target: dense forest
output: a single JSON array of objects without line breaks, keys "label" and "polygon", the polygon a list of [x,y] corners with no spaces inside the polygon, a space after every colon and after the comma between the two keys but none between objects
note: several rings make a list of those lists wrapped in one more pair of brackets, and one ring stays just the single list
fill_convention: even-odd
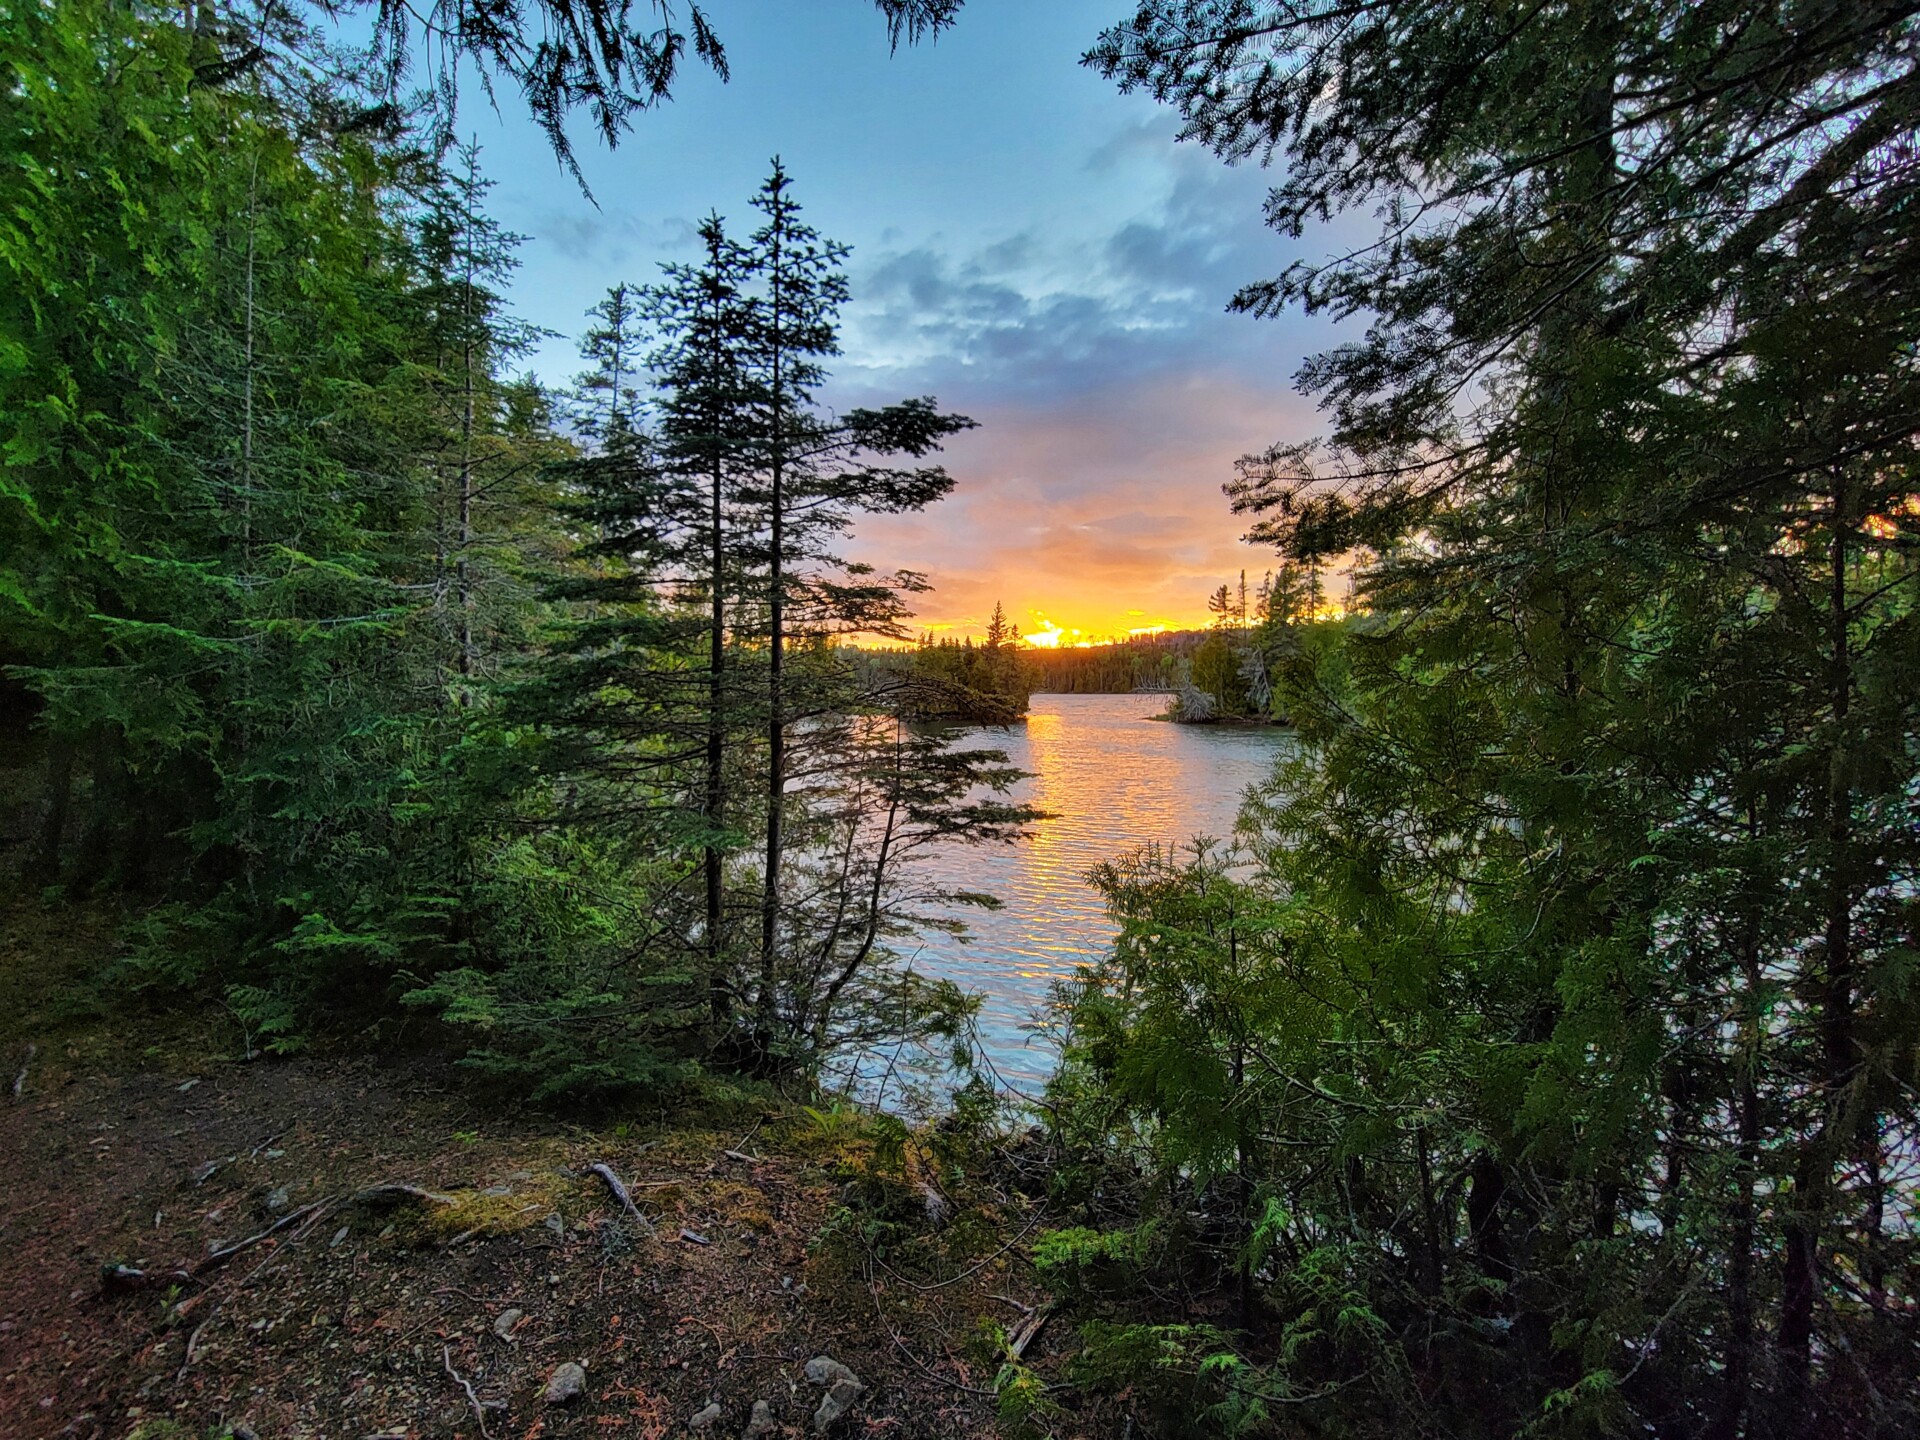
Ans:
[{"label": "dense forest", "polygon": [[0,627],[12,765],[30,822],[19,873],[42,892],[141,897],[130,979],[214,997],[263,1050],[298,1049],[323,1024],[385,1027],[426,1015],[471,1036],[468,1062],[543,1094],[661,1086],[702,1063],[801,1073],[863,1037],[952,1025],[962,1003],[893,967],[888,943],[945,896],[903,878],[929,843],[1011,837],[1026,813],[1000,797],[1013,776],[991,751],[955,756],[865,684],[843,640],[905,634],[906,600],[924,582],[840,559],[835,546],[857,514],[922,508],[952,486],[928,455],[967,422],[922,399],[831,414],[815,398],[835,349],[846,250],[810,228],[777,161],[741,232],[709,217],[700,259],[592,305],[577,386],[555,394],[513,371],[531,337],[501,300],[517,241],[488,216],[482,160],[342,84],[316,36],[272,5],[254,17],[271,44],[254,55],[245,18],[102,4],[14,7],[1,44],[18,85],[7,116],[5,491],[0,491]]},{"label": "dense forest", "polygon": [[[1321,412],[1323,438],[1275,444],[1223,478],[1260,573],[1214,594],[1212,629],[1085,650],[1024,651],[1000,612],[984,642],[915,641],[913,572],[847,556],[865,516],[916,513],[954,486],[936,460],[969,420],[926,397],[837,411],[823,400],[849,290],[845,250],[810,224],[778,160],[696,254],[582,303],[582,374],[550,387],[520,372],[535,336],[504,299],[520,243],[489,212],[485,156],[457,142],[455,65],[405,78],[443,44],[574,156],[565,125],[584,116],[605,144],[667,98],[688,58],[724,75],[723,36],[701,8],[623,0],[147,4],[0,0],[0,801],[13,917],[107,935],[71,1009],[130,1050],[141,1016],[205,1013],[240,1035],[234,1069],[404,1052],[471,1081],[462,1113],[640,1117],[746,1096],[746,1123],[625,1153],[681,1165],[641,1198],[687,1226],[656,1234],[604,1164],[619,1210],[587,1239],[554,1206],[522,1288],[582,1291],[714,1333],[699,1396],[679,1416],[574,1405],[560,1365],[516,1433],[719,1424],[735,1362],[798,1369],[772,1353],[797,1308],[721,1332],[702,1308],[750,1274],[782,1306],[828,1292],[815,1321],[901,1366],[891,1392],[823,1355],[811,1430],[1015,1436],[1894,1437],[1920,1432],[1920,7],[1902,0],[1142,0],[1093,41],[1086,64],[1177,114],[1184,141],[1273,176],[1265,218],[1311,246],[1231,300],[1252,322],[1301,312],[1350,323],[1297,386]],[[996,901],[917,864],[946,847],[1015,842],[1046,820],[1004,754],[923,720],[1016,723],[1032,691],[1171,689],[1187,719],[1260,718],[1292,727],[1273,775],[1247,796],[1235,835],[1115,855],[1090,876],[1117,932],[1099,962],[1060,987],[1044,1094],[998,1097],[968,1052],[974,1001],[912,959],[913,938]],[[337,1202],[255,1196],[264,1229],[177,1270],[105,1262],[101,1295],[162,1296],[168,1380],[183,1383],[201,1335],[259,1269],[200,1311],[208,1267],[259,1252],[261,1270]],[[954,1049],[947,1111],[924,1126],[827,1094],[836,1062]],[[445,1392],[432,1419],[377,1433],[492,1434],[464,1333],[406,1359]],[[451,1207],[442,1250],[519,1232],[411,1182],[356,1191],[343,1205]],[[131,1190],[139,1235],[222,1168],[282,1154],[279,1129],[192,1179]],[[431,1227],[339,1230],[354,1263],[425,1267]],[[897,43],[967,23],[959,0],[879,0]],[[730,1186],[743,1239],[684,1199],[728,1165],[757,1166]],[[372,49],[348,57],[317,22],[339,13],[367,22]],[[707,1262],[718,1288],[647,1300]]]},{"label": "dense forest", "polygon": [[1045,1264],[1108,1308],[1081,1362],[1121,1385],[1159,1376],[1170,1425],[1323,1434],[1895,1435],[1916,1424],[1915,1133],[1920,1027],[1911,981],[1920,818],[1916,459],[1915,14],[1905,5],[1676,4],[1452,7],[1150,0],[1092,50],[1101,72],[1174,105],[1196,143],[1277,166],[1267,219],[1288,234],[1350,211],[1381,216],[1375,237],[1240,293],[1241,310],[1367,316],[1365,338],[1310,361],[1299,382],[1323,403],[1328,439],[1249,457],[1227,492],[1253,533],[1298,561],[1362,550],[1355,621],[1339,646],[1302,651],[1275,679],[1302,746],[1243,816],[1242,852],[1138,853],[1097,877],[1122,930],[1113,956],[1082,988],[1055,1121],[1078,1140],[1088,1224],[1053,1236]]}]

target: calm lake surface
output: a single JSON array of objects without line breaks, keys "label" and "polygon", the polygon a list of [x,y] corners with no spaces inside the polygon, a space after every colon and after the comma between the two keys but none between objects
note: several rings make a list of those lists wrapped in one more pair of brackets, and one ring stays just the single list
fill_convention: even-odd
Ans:
[{"label": "calm lake surface", "polygon": [[1276,756],[1289,742],[1285,731],[1261,728],[1179,726],[1150,719],[1165,710],[1169,696],[1159,694],[1081,695],[1037,694],[1024,725],[970,732],[968,743],[1006,751],[1011,764],[1031,773],[1016,795],[1056,817],[1038,823],[1031,838],[1011,846],[954,846],[928,862],[927,872],[948,884],[991,893],[1004,902],[1001,911],[964,910],[971,933],[963,942],[936,935],[923,942],[914,967],[986,995],[979,1027],[988,1056],[1004,1081],[1020,1091],[1037,1092],[1053,1066],[1051,1049],[1025,1031],[1033,1016],[1047,1008],[1051,985],[1103,951],[1115,931],[1084,874],[1098,862],[1149,841],[1182,844],[1196,835],[1229,836],[1245,789],[1270,774]]}]

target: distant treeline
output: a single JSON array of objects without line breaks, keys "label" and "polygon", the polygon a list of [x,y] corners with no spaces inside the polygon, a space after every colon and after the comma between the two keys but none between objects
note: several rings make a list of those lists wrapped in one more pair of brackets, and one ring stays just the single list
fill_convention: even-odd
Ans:
[{"label": "distant treeline", "polygon": [[1032,689],[1037,692],[1072,693],[1129,693],[1141,690],[1176,689],[1188,674],[1192,656],[1210,632],[1197,629],[1134,637],[1116,643],[1068,649],[1028,649],[1023,656],[1032,674]]},{"label": "distant treeline", "polygon": [[917,647],[858,651],[856,665],[870,694],[887,697],[887,703],[899,713],[915,719],[970,724],[1007,724],[1026,715],[1034,675],[1025,663],[1017,630],[997,602],[984,638],[977,646],[972,639],[936,639],[930,634],[923,635]]}]

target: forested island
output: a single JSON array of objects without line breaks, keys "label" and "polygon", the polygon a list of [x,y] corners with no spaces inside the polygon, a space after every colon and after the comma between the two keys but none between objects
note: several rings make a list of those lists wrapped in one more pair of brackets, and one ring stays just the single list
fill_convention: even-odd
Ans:
[{"label": "forested island", "polygon": [[[790,1435],[1888,1440],[1920,1431],[1920,13],[1894,0],[1434,6],[1410,0],[1142,0],[1100,17],[1082,62],[1155,115],[1080,167],[1186,140],[1165,210],[1036,269],[1029,296],[906,242],[864,273],[809,207],[834,166],[765,161],[696,219],[611,217],[634,273],[571,295],[567,374],[512,300],[527,255],[461,109],[490,98],[569,186],[697,83],[755,104],[728,40],[773,22],[750,7],[641,0],[0,0],[0,1156],[0,1433],[43,1440]],[[968,633],[926,628],[961,524],[1020,555],[1150,556],[1170,500],[1104,531],[1037,502],[1098,433],[1038,367],[993,409],[889,383],[944,345],[957,384],[989,357],[1111,364],[1121,405],[1145,408],[1137,366],[1176,308],[1228,301],[1246,323],[1319,316],[1297,383],[1322,433],[1265,410],[1219,506],[1252,548],[1200,627],[1081,649],[1025,646],[1003,607]],[[1007,748],[1073,723],[1034,697],[1148,691],[1203,731],[1111,719],[1190,755],[1271,743],[1220,837],[1138,832],[1092,870],[1062,859],[1054,802]],[[832,108],[859,65],[975,66],[912,114],[941,140],[913,176],[862,176],[870,201],[903,204],[995,137],[967,111],[1032,73],[1018,18],[948,0],[845,0],[872,33],[779,57],[833,116],[811,147],[905,112]],[[969,973],[934,945],[1021,903],[1039,956],[1087,893],[1104,908],[1103,946],[1037,998],[1030,1089],[995,1070]],[[1281,274],[1221,281],[1216,162],[1265,164]],[[1253,402],[1196,380],[1164,427],[1239,426]],[[1058,791],[1159,824],[1089,755]],[[995,465],[1029,491],[968,522],[952,501]],[[1037,254],[1037,209],[987,249]],[[1111,330],[1081,329],[1105,289],[1130,296]],[[1228,570],[1180,534],[1180,576]],[[1056,305],[1063,266],[1114,266]],[[862,278],[916,313],[859,311]],[[1020,460],[966,448],[1001,424]],[[713,122],[692,164],[733,143]]]}]

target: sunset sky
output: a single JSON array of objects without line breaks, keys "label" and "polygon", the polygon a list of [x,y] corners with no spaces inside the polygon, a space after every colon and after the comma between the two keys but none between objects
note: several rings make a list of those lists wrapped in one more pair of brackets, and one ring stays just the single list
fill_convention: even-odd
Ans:
[{"label": "sunset sky", "polygon": [[1172,116],[1143,96],[1127,96],[1076,62],[1098,31],[1129,8],[1119,0],[972,0],[939,43],[888,54],[884,26],[867,0],[739,1],[710,7],[730,52],[732,83],[689,70],[670,106],[643,118],[613,153],[583,131],[577,145],[597,209],[558,166],[514,104],[496,116],[470,86],[461,127],[481,140],[498,218],[528,238],[512,297],[523,316],[555,332],[533,360],[543,379],[559,384],[580,368],[573,342],[585,310],[616,280],[652,281],[660,261],[691,257],[693,222],[712,208],[748,226],[748,199],[778,152],[814,225],[853,246],[851,304],[829,400],[837,406],[928,394],[981,423],[945,453],[958,491],[924,515],[866,523],[848,550],[861,559],[927,571],[937,588],[918,607],[927,628],[977,631],[998,598],[1027,632],[1049,623],[1093,635],[1206,622],[1205,596],[1244,567],[1255,577],[1270,557],[1244,545],[1219,489],[1237,455],[1319,428],[1289,382],[1303,355],[1328,344],[1332,330],[1300,317],[1265,322],[1223,313],[1236,286],[1278,273],[1295,253],[1259,220],[1268,178],[1255,166],[1229,169],[1193,146],[1175,145]]}]

